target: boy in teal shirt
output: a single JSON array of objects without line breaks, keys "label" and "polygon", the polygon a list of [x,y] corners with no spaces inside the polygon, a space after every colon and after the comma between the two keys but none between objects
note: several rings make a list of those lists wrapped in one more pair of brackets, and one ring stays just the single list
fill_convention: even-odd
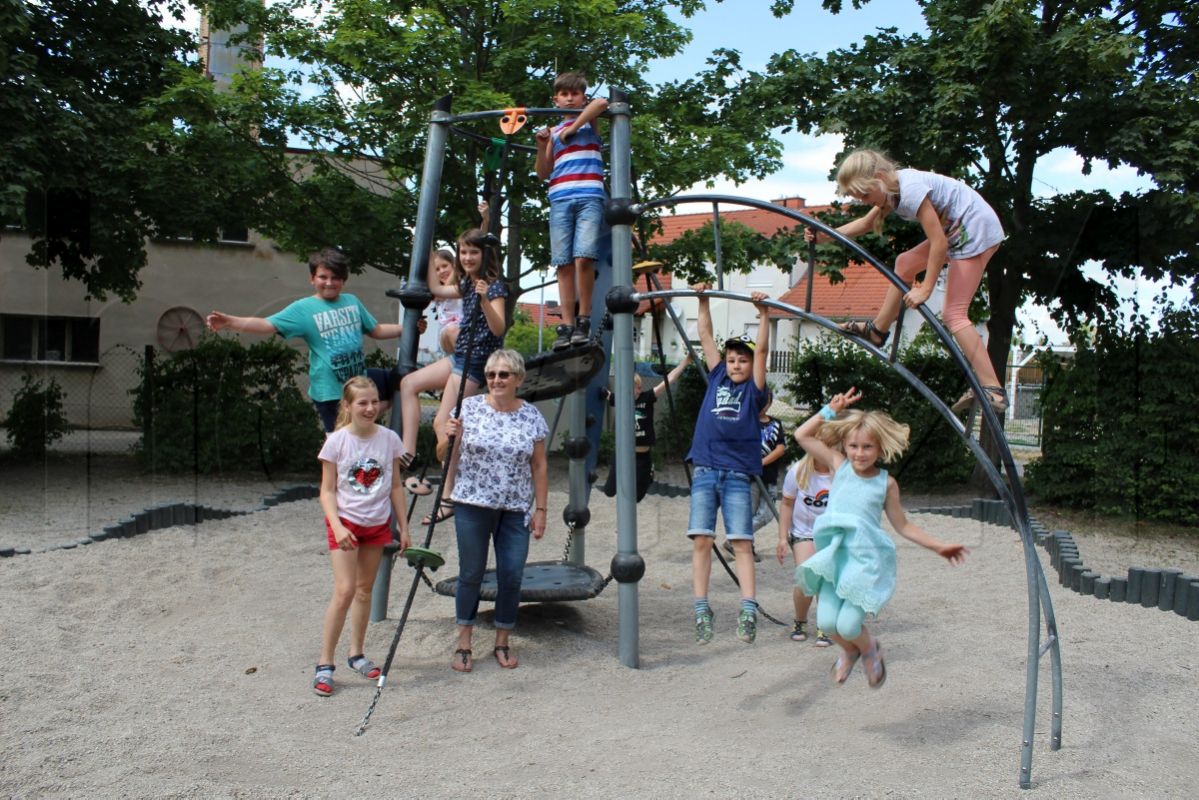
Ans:
[{"label": "boy in teal shirt", "polygon": [[309,257],[310,280],[315,290],[314,295],[296,301],[270,317],[236,317],[214,310],[207,318],[207,324],[214,332],[229,328],[239,332],[268,335],[277,333],[285,338],[303,338],[309,349],[309,393],[327,434],[333,430],[344,381],[356,375],[368,375],[376,384],[384,411],[396,388],[390,370],[366,368],[362,347],[364,333],[377,340],[396,338],[403,332],[399,323],[379,323],[355,296],[341,292],[350,270],[347,257],[335,248],[325,248]]}]

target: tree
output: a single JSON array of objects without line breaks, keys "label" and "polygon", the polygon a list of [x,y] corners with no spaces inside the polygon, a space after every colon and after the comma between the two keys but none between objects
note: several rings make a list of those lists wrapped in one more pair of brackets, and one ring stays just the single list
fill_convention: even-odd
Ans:
[{"label": "tree", "polygon": [[[796,130],[843,134],[847,148],[874,145],[905,163],[963,178],[974,185],[1000,214],[1009,238],[988,266],[989,354],[1000,375],[1005,368],[1018,307],[1029,297],[1044,305],[1069,329],[1088,319],[1105,320],[1118,303],[1108,283],[1086,278],[1080,267],[1089,260],[1098,261],[1108,273],[1163,278],[1188,286],[1199,301],[1199,194],[1199,100],[1191,82],[1199,56],[1194,35],[1199,6],[1179,0],[1137,1],[929,0],[921,3],[929,33],[899,36],[894,29],[879,30],[857,45],[818,57],[789,51],[775,56],[754,94],[760,107],[779,110],[774,122]],[[1096,162],[1132,166],[1152,179],[1155,188],[1137,195],[1082,192],[1037,198],[1033,173],[1041,158],[1063,147],[1082,157],[1085,172]],[[825,0],[824,6],[836,14],[840,0]]]}]

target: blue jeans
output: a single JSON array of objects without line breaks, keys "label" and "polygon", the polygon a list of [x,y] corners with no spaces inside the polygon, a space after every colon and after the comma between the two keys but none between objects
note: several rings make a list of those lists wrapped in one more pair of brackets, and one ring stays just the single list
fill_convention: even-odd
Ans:
[{"label": "blue jeans", "polygon": [[604,199],[597,197],[587,197],[551,203],[550,215],[551,265],[556,267],[574,263],[575,259],[584,258],[595,260],[599,258],[601,249],[600,240],[605,233],[604,212]]},{"label": "blue jeans", "polygon": [[695,466],[692,481],[688,536],[714,536],[718,507],[723,515],[726,539],[753,539],[752,516],[750,493],[750,476],[743,472],[700,466]]},{"label": "blue jeans", "polygon": [[456,502],[454,515],[459,557],[459,573],[455,599],[456,620],[458,625],[469,626],[476,624],[480,590],[487,564],[489,542],[495,538],[497,595],[495,602],[494,625],[498,630],[515,628],[524,568],[527,560],[530,532],[524,522],[525,512],[490,508]]}]

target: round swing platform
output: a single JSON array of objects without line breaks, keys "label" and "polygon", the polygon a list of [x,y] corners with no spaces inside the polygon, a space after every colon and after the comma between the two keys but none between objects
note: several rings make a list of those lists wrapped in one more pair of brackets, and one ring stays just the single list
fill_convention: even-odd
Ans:
[{"label": "round swing platform", "polygon": [[525,361],[525,378],[517,393],[518,397],[529,402],[534,402],[562,397],[586,386],[605,365],[606,361],[602,346],[596,341],[583,346],[575,346],[562,350],[543,353],[531,357]]},{"label": "round swing platform", "polygon": [[[600,595],[607,582],[596,570],[584,565],[578,566],[556,561],[526,563],[523,575],[520,602],[574,601],[590,599]],[[495,570],[488,570],[484,576],[480,594],[482,600],[495,601],[497,592]],[[459,580],[455,577],[438,582],[435,588],[440,595],[454,596]]]}]

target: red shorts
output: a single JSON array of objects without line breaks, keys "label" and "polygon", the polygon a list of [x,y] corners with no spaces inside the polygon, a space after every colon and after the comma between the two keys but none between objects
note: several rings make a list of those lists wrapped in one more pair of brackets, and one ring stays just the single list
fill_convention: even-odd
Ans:
[{"label": "red shorts", "polygon": [[[384,524],[367,526],[355,523],[339,516],[340,522],[356,537],[358,546],[384,546],[392,541],[391,520]],[[328,546],[329,550],[338,550],[339,548],[333,529],[326,518],[326,527]]]}]

